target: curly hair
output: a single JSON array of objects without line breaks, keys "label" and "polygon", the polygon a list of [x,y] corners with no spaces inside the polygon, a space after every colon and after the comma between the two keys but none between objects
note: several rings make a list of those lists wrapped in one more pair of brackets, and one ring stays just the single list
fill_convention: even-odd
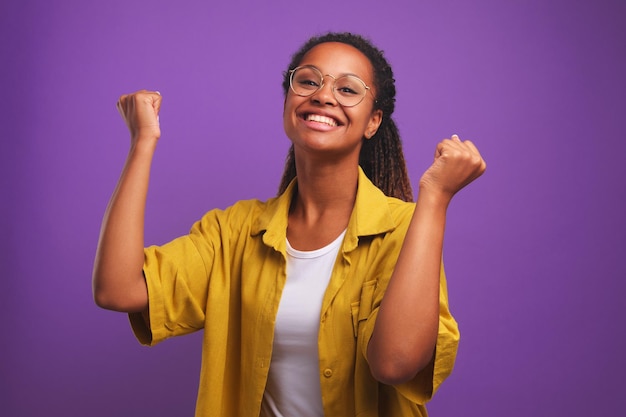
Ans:
[{"label": "curly hair", "polygon": [[[289,66],[283,75],[283,91],[286,97],[289,90],[289,70],[298,66],[307,52],[319,44],[331,42],[343,43],[354,47],[366,56],[371,63],[374,71],[374,83],[377,93],[375,105],[375,110],[380,109],[383,115],[380,127],[372,138],[364,141],[360,152],[359,163],[370,180],[387,195],[407,201],[413,201],[412,189],[406,166],[402,145],[398,129],[391,116],[395,108],[395,99],[396,91],[392,68],[384,56],[383,52],[373,45],[370,41],[359,35],[347,32],[337,33],[331,32],[323,35],[312,37],[293,55]],[[283,193],[296,174],[294,149],[292,144],[286,158],[285,167],[279,188],[279,194]]]}]

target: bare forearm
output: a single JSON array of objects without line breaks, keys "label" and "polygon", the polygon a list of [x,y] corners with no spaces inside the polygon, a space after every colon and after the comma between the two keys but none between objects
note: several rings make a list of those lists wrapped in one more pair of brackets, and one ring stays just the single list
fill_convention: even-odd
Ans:
[{"label": "bare forearm", "polygon": [[143,260],[145,207],[149,181],[151,163],[156,143],[155,139],[136,142],[130,151],[121,176],[104,215],[94,267],[93,280],[94,297],[97,304],[105,308],[122,311],[141,311],[147,307],[147,293],[146,284],[142,274]]},{"label": "bare forearm", "polygon": [[368,360],[374,376],[383,382],[398,383],[410,379],[426,365],[432,357],[437,338],[439,315],[439,297],[440,273],[446,213],[449,197],[422,189],[394,271],[381,304],[374,331],[368,346]]},{"label": "bare forearm", "polygon": [[114,310],[132,312],[145,311],[148,306],[147,286],[142,273],[143,261],[145,207],[152,159],[160,135],[159,114],[162,99],[160,93],[141,90],[134,93],[121,96],[116,105],[130,132],[131,140],[131,148],[119,181],[104,215],[93,271],[93,288],[95,301],[101,307]]},{"label": "bare forearm", "polygon": [[440,272],[447,206],[455,194],[482,174],[487,166],[474,144],[469,141],[461,141],[456,134],[449,139],[444,139],[436,147],[434,162],[421,177],[419,194],[415,212],[410,225],[396,266],[381,304],[373,333],[368,346],[368,360],[373,375],[383,383],[399,383],[412,379],[432,358],[438,337]]}]

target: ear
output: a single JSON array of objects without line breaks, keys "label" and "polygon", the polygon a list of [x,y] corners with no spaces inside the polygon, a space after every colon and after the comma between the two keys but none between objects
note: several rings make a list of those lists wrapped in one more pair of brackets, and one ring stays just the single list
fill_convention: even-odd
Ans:
[{"label": "ear", "polygon": [[365,137],[370,138],[376,133],[379,127],[382,122],[383,113],[381,109],[377,109],[372,112],[365,131]]}]

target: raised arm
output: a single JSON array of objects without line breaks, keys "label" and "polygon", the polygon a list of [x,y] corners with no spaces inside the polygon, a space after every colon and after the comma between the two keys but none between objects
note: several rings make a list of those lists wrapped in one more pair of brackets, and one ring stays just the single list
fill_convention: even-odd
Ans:
[{"label": "raised arm", "polygon": [[95,260],[93,274],[93,293],[96,304],[101,307],[117,311],[130,312],[144,311],[148,306],[147,286],[142,272],[144,256],[144,227],[145,207],[149,181],[151,163],[160,134],[158,115],[161,103],[160,93],[142,90],[136,93],[122,96],[117,103],[117,107],[130,130],[131,146],[120,178],[107,207],[103,220]]},{"label": "raised arm", "polygon": [[410,224],[395,268],[382,301],[372,336],[368,345],[368,360],[373,376],[381,382],[388,384],[398,384],[412,379],[432,358],[438,335],[440,273],[447,207],[455,193],[484,173],[486,165],[475,146],[469,141],[462,141],[454,134],[451,139],[445,139],[437,145],[434,162],[421,178],[415,211]]}]

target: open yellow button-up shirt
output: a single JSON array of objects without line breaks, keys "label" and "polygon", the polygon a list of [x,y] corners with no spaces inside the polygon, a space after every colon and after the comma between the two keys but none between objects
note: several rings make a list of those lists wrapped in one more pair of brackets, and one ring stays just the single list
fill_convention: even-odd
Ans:
[{"label": "open yellow button-up shirt", "polygon": [[[253,200],[239,202],[224,210],[212,210],[193,226],[189,234],[162,246],[146,247],[144,271],[149,291],[149,327],[141,314],[130,314],[133,330],[141,343],[153,345],[167,338],[204,329],[203,356],[196,416],[258,417],[272,354],[274,323],[286,277],[286,235],[288,212],[295,185],[295,180],[283,195],[264,202]],[[411,381],[397,386],[380,385],[371,375],[366,359],[367,345],[373,330],[380,304],[403,242],[415,205],[385,196],[360,170],[356,203],[322,305],[318,343],[322,401],[325,415],[335,417],[360,416],[426,416],[425,404],[452,370],[459,340],[458,325],[449,313],[445,276],[442,267],[441,278],[439,332],[434,360]]]}]

